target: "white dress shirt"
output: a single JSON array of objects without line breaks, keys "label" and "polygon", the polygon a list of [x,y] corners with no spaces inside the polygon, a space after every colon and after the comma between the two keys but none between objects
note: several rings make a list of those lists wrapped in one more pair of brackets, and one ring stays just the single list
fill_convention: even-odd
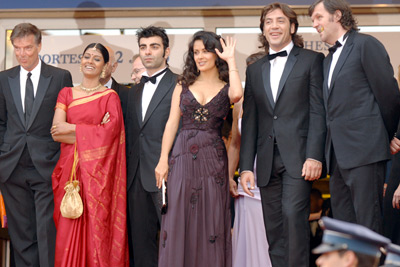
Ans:
[{"label": "white dress shirt", "polygon": [[113,88],[112,87],[112,79],[110,78],[108,82],[105,84],[103,85],[107,88],[115,89]]},{"label": "white dress shirt", "polygon": [[343,40],[345,34],[343,34],[338,40],[342,45],[342,46],[337,48],[335,52],[334,53],[333,52],[332,59],[329,71],[328,82],[328,88],[330,88],[332,76],[339,57],[342,51],[347,39]]},{"label": "white dress shirt", "polygon": [[287,56],[286,57],[282,57],[278,56],[274,59],[270,61],[270,84],[274,101],[275,103],[278,91],[280,80],[282,75],[289,55],[294,45],[291,41],[288,45],[279,51],[274,51],[271,47],[269,50],[269,54],[274,54],[286,50],[287,54]]},{"label": "white dress shirt", "polygon": [[[142,120],[144,120],[149,104],[157,88],[159,83],[165,74],[166,73],[164,73],[157,77],[156,78],[156,83],[154,84],[150,82],[150,81],[144,84],[144,86],[142,96]],[[153,76],[159,73],[165,69],[166,68],[164,68],[153,74]],[[146,70],[142,75],[143,76],[149,76]]]},{"label": "white dress shirt", "polygon": [[[22,104],[23,111],[25,112],[25,96],[26,86],[27,76],[29,72],[30,71],[25,70],[21,65],[20,70],[20,89]],[[36,94],[40,77],[41,69],[41,60],[39,60],[39,62],[35,68],[31,71],[31,80],[33,84],[34,92],[33,91],[34,95],[35,98]]]}]

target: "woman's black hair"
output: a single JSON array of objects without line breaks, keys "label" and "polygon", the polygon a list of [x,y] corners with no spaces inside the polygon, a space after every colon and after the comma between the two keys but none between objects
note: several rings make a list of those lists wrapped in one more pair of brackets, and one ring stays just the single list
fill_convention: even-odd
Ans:
[{"label": "woman's black hair", "polygon": [[[182,75],[178,79],[178,81],[187,86],[192,85],[200,74],[199,70],[197,68],[194,58],[194,52],[193,48],[194,44],[197,40],[201,40],[203,42],[205,49],[209,52],[216,54],[215,49],[216,47],[220,52],[224,52],[223,51],[220,41],[222,37],[212,32],[204,31],[200,31],[195,33],[191,41],[190,40],[188,51],[186,57],[185,64]],[[218,70],[219,75],[219,79],[227,83],[229,82],[229,71],[227,63],[223,60],[217,56],[215,63]]]},{"label": "woman's black hair", "polygon": [[108,51],[105,46],[104,46],[100,43],[91,43],[84,49],[83,53],[84,55],[86,51],[91,48],[94,48],[100,51],[103,57],[104,61],[104,63],[108,63],[109,59],[109,55]]}]

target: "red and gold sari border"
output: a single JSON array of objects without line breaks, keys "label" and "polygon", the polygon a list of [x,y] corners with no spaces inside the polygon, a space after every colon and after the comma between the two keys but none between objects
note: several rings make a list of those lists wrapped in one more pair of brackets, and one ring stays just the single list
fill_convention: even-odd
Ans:
[{"label": "red and gold sari border", "polygon": [[95,160],[103,158],[107,156],[113,155],[116,153],[117,147],[118,146],[113,145],[113,146],[111,149],[110,146],[105,146],[97,148],[90,150],[82,151],[80,154],[80,160],[84,162],[88,161]]},{"label": "red and gold sari border", "polygon": [[58,102],[57,101],[55,108],[56,110],[58,108],[66,112],[67,112],[67,106],[65,104]]},{"label": "red and gold sari border", "polygon": [[84,98],[80,98],[72,101],[68,106],[68,108],[72,108],[72,107],[88,103],[92,101],[97,100],[97,99],[107,95],[111,93],[116,93],[114,90],[110,89],[108,90],[106,90],[100,93],[94,94]]},{"label": "red and gold sari border", "polygon": [[120,143],[120,145],[125,143],[125,131],[121,131],[120,140],[119,145]]}]

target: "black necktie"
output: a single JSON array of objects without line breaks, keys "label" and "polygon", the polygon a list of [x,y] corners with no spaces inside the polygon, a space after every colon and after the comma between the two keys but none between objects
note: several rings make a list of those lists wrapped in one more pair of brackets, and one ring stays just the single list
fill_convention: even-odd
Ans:
[{"label": "black necktie", "polygon": [[287,55],[286,49],[285,51],[281,51],[277,53],[273,54],[269,54],[268,57],[269,60],[272,60],[279,56],[282,57],[286,57]]},{"label": "black necktie", "polygon": [[330,53],[334,53],[337,49],[338,48],[342,46],[342,44],[338,41],[336,41],[334,45],[332,47],[328,48],[329,52]]},{"label": "black necktie", "polygon": [[25,96],[25,118],[26,124],[28,124],[32,109],[34,100],[34,93],[33,84],[31,78],[30,78],[32,74],[30,71],[27,75],[26,87]]},{"label": "black necktie", "polygon": [[142,82],[140,83],[147,83],[149,81],[154,84],[156,83],[156,78],[167,71],[167,68],[165,69],[159,73],[155,75],[150,77],[146,76],[142,76],[140,81]]}]

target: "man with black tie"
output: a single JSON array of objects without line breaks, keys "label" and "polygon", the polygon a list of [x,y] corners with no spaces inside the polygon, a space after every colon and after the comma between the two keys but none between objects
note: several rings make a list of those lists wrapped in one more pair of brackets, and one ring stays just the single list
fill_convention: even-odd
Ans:
[{"label": "man with black tie", "polygon": [[177,76],[169,70],[167,62],[170,53],[169,40],[164,29],[158,27],[151,26],[140,29],[137,33],[140,57],[146,69],[139,84],[135,85],[129,92],[126,120],[127,160],[128,171],[127,175],[128,201],[128,220],[130,247],[130,252],[133,257],[133,262],[136,267],[144,266],[151,267],[158,265],[158,248],[157,235],[160,228],[162,200],[161,191],[156,187],[155,170],[161,151],[162,135],[169,116],[172,94],[176,84]]},{"label": "man with black tie", "polygon": [[106,47],[106,48],[109,54],[109,63],[107,67],[101,75],[100,82],[102,84],[106,87],[115,90],[119,96],[121,103],[124,119],[125,117],[127,106],[127,100],[128,96],[129,88],[128,88],[122,84],[119,84],[112,76],[112,75],[116,70],[118,66],[118,62],[115,59],[115,55],[114,51],[111,47],[107,46]]},{"label": "man with black tie", "polygon": [[397,128],[400,112],[400,94],[388,55],[383,45],[377,40],[371,36],[358,33],[357,25],[348,3],[344,0],[319,0],[309,7],[309,14],[313,22],[313,26],[319,33],[321,40],[333,46],[324,61],[324,77],[323,90],[327,127],[326,154],[328,169],[331,176],[330,181],[331,203],[334,218],[363,225],[377,232],[382,234],[382,215],[381,211],[386,162],[390,157],[390,143]]},{"label": "man with black tie", "polygon": [[72,86],[72,78],[68,71],[47,65],[39,59],[39,53],[41,49],[41,32],[37,27],[29,23],[22,23],[15,26],[10,37],[17,60],[20,65],[4,71],[0,73],[0,188],[3,195],[7,213],[8,227],[14,251],[15,266],[54,266],[54,253],[56,233],[53,218],[54,207],[51,175],[59,157],[59,143],[53,141],[50,133],[56,101],[60,90],[66,86]]},{"label": "man with black tie", "polygon": [[322,68],[323,54],[303,49],[303,39],[297,34],[298,24],[296,13],[287,4],[273,3],[263,8],[260,22],[263,44],[268,55],[247,67],[244,99],[240,156],[241,184],[249,196],[254,183],[253,164],[257,154],[257,183],[260,188],[264,219],[272,265],[278,267],[309,266],[309,226],[308,222],[311,181],[318,179],[321,175],[324,158],[325,126],[325,114],[322,95]]}]

